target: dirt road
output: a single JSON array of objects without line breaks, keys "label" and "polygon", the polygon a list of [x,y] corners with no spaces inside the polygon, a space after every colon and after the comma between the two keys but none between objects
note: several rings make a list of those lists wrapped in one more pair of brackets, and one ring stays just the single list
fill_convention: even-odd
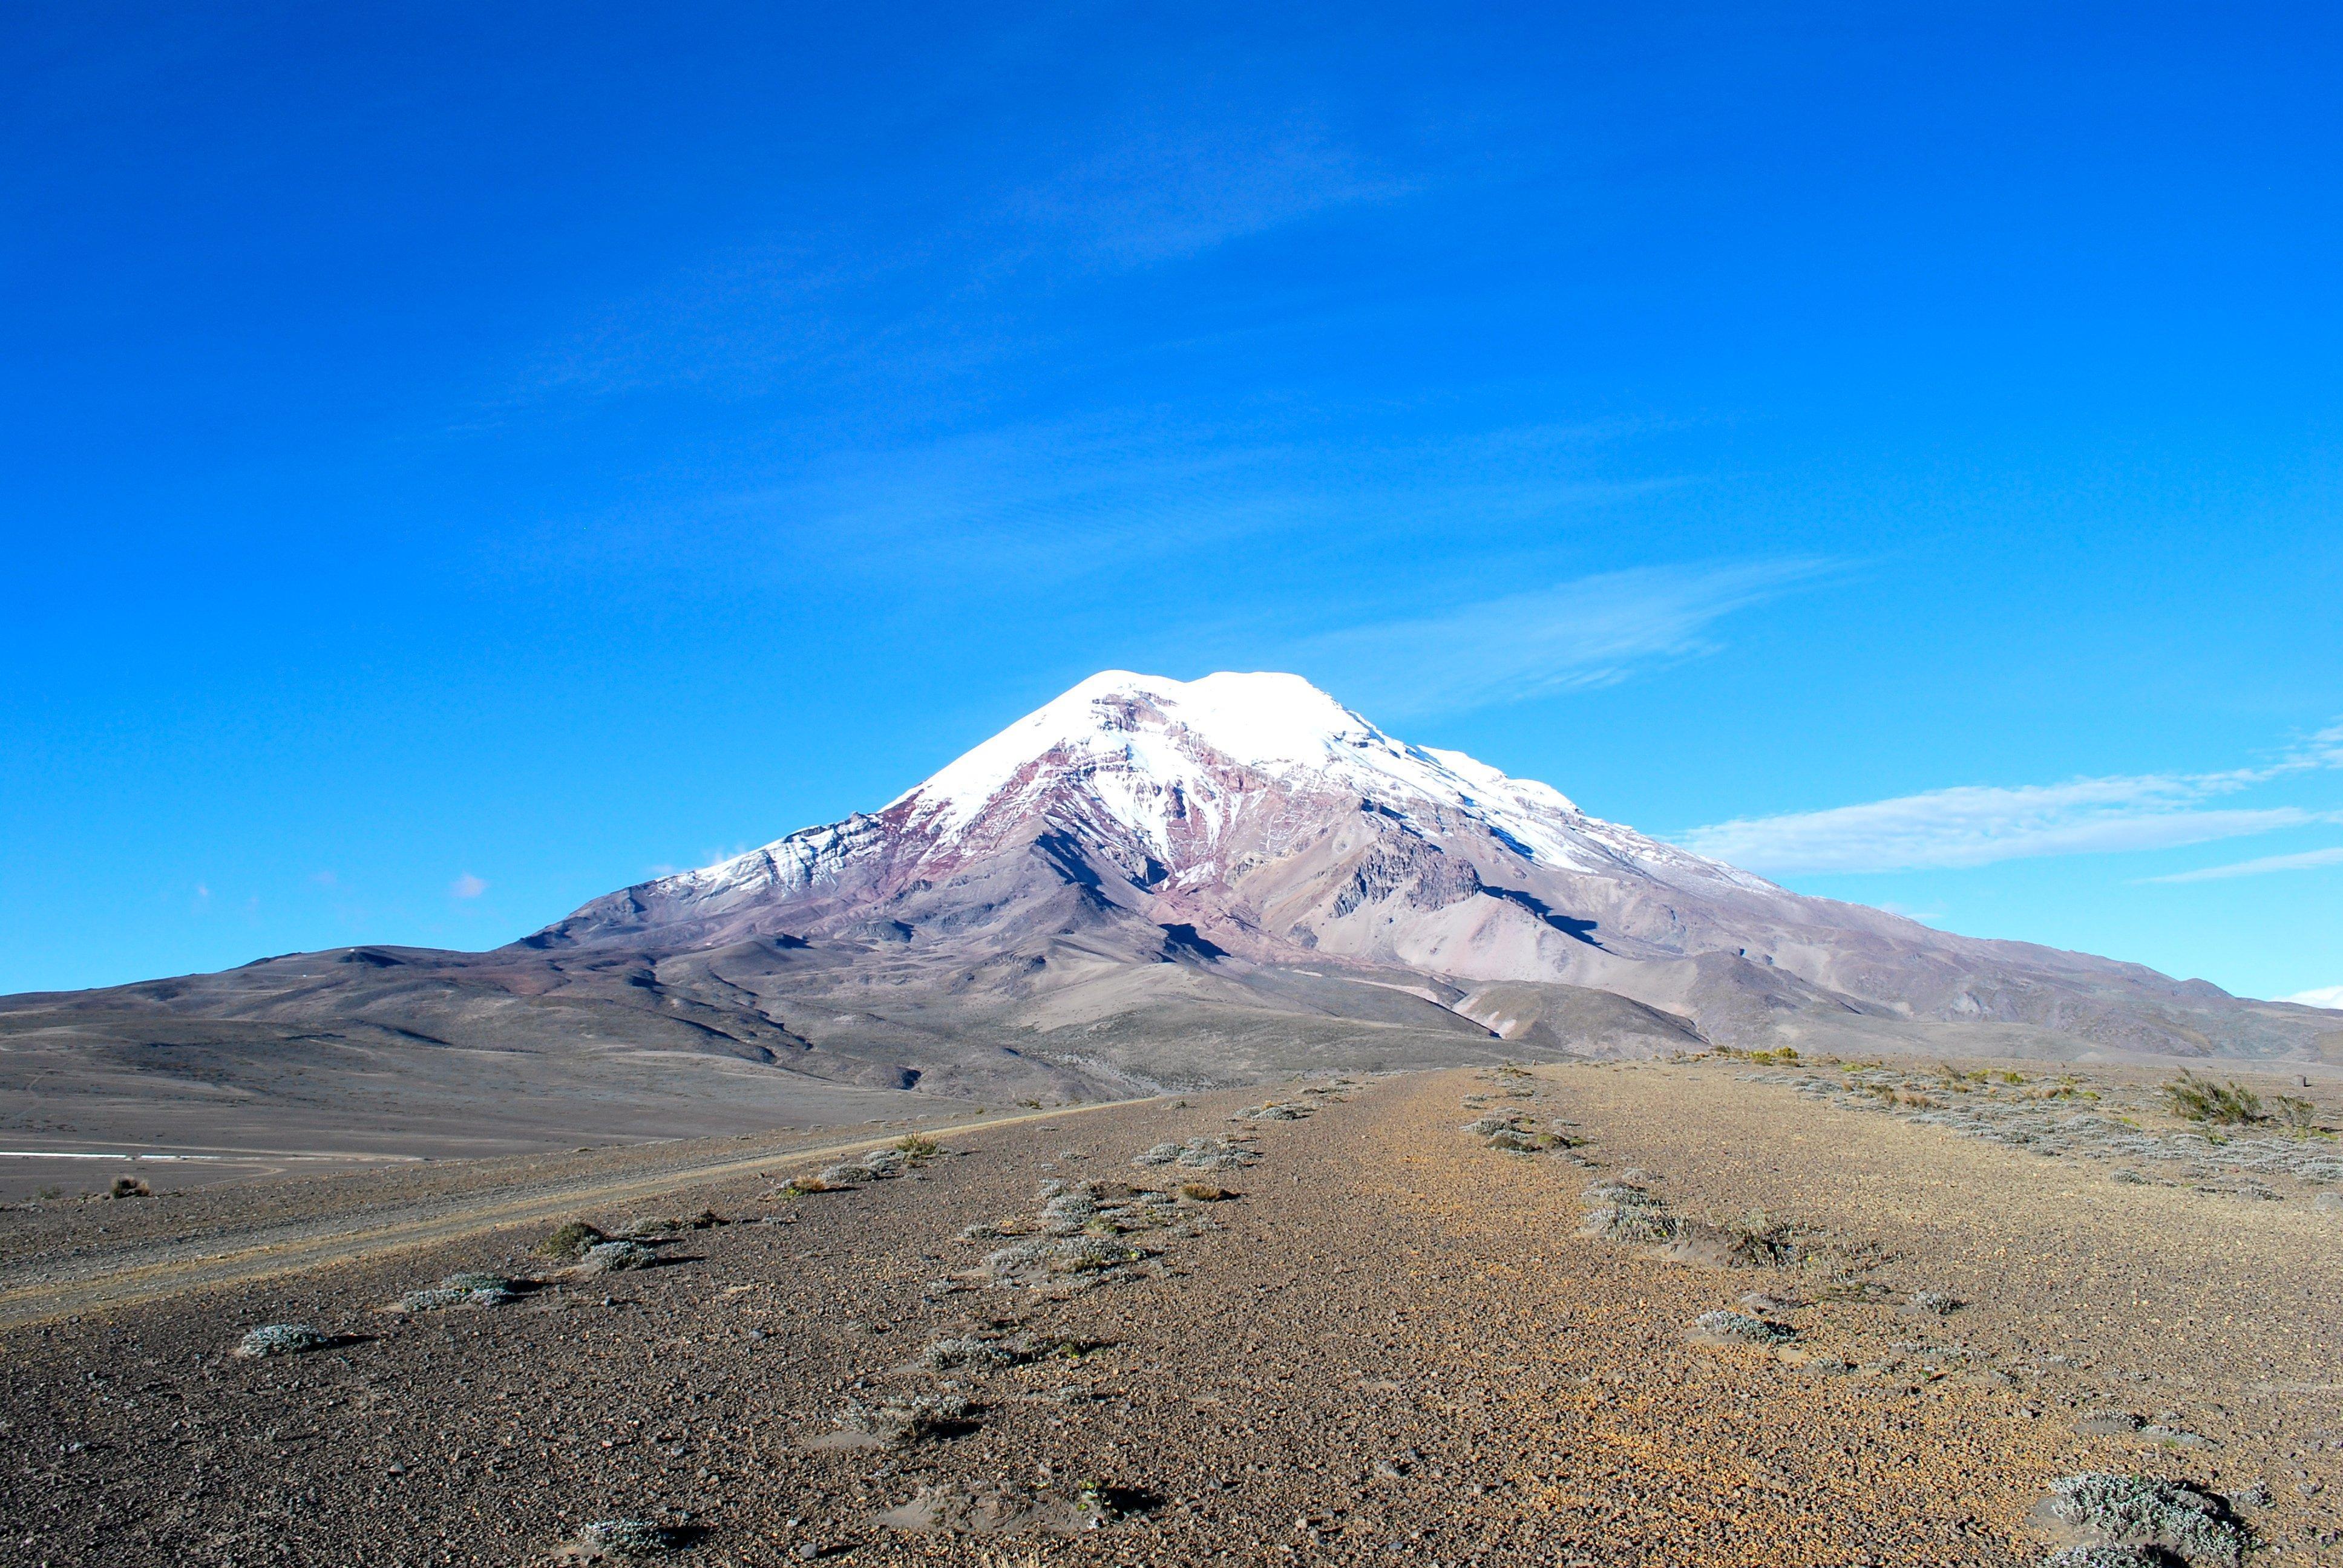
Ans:
[{"label": "dirt road", "polygon": [[[497,1180],[458,1162],[427,1174],[402,1171],[407,1185],[433,1190],[385,1200],[346,1181],[327,1190],[327,1201],[284,1187],[263,1187],[221,1197],[228,1214],[193,1235],[157,1236],[155,1224],[107,1227],[111,1244],[96,1244],[87,1231],[52,1228],[49,1246],[39,1246],[21,1232],[10,1239],[6,1286],[0,1289],[0,1329],[125,1306],[212,1287],[260,1281],[301,1271],[442,1245],[501,1229],[560,1219],[584,1209],[641,1203],[671,1192],[750,1176],[777,1164],[839,1158],[890,1142],[900,1134],[891,1131],[840,1141],[794,1136],[725,1141],[711,1153],[705,1145],[663,1146],[656,1161],[625,1150],[571,1172],[548,1175],[538,1161],[499,1161],[488,1169],[495,1174],[523,1166],[512,1179]],[[931,1136],[960,1136],[975,1131],[1071,1117],[1111,1109],[1113,1102],[930,1125]],[[136,1202],[109,1206],[104,1212],[119,1221],[154,1220]],[[313,1209],[296,1220],[275,1218],[279,1204]],[[739,1152],[742,1141],[757,1145],[753,1153]]]}]

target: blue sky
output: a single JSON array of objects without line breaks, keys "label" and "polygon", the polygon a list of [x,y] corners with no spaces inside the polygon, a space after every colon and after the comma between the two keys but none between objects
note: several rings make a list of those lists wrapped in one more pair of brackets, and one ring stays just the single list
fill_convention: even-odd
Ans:
[{"label": "blue sky", "polygon": [[68,8],[18,15],[0,63],[0,442],[8,640],[0,700],[0,990],[95,985],[356,940],[492,946],[614,887],[876,804],[1093,669],[1296,668],[1397,733],[1553,782],[1597,813],[1735,856],[1799,889],[1898,908],[1953,930],[2099,950],[2263,996],[2343,984],[2343,409],[2336,27],[2323,7],[1022,7],[1022,11],[576,5]]}]

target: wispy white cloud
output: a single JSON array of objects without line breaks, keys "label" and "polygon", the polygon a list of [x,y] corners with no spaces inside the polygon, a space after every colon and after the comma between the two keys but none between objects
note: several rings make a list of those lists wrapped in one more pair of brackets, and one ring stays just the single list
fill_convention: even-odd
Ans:
[{"label": "wispy white cloud", "polygon": [[1813,558],[1638,569],[1592,576],[1548,588],[1468,604],[1439,615],[1352,628],[1310,638],[1294,649],[1292,662],[1366,714],[1395,718],[1483,707],[1617,683],[1643,668],[1716,652],[1723,646],[1714,628],[1725,618],[1844,569],[1835,563]]},{"label": "wispy white cloud", "polygon": [[2309,990],[2275,1000],[2311,1007],[2343,1010],[2343,984]]},{"label": "wispy white cloud", "polygon": [[449,886],[448,892],[450,897],[460,900],[470,900],[478,898],[488,890],[489,884],[482,879],[468,871],[458,876]]},{"label": "wispy white cloud", "polygon": [[2188,883],[2254,876],[2295,869],[2306,869],[2343,863],[2343,846],[2300,853],[2273,856],[2145,879],[2141,880],[2158,883]]},{"label": "wispy white cloud", "polygon": [[[2343,726],[2335,726],[2297,744],[2268,764],[2213,773],[2103,777],[2044,786],[1955,788],[1817,811],[1736,819],[1691,829],[1676,840],[1703,854],[1770,874],[1850,873],[1971,867],[2023,858],[2175,848],[2342,819],[2343,815],[2292,806],[2218,806],[2214,801],[2289,774],[2343,767]],[[2315,851],[2153,879],[2186,881],[2327,863]]]},{"label": "wispy white cloud", "polygon": [[1012,203],[1012,208],[1044,230],[1071,231],[1081,250],[1111,264],[1136,266],[1192,256],[1220,244],[1341,206],[1403,195],[1409,183],[1373,170],[1356,148],[1304,116],[1269,124],[1161,128],[1130,135],[1106,150],[1061,171]]},{"label": "wispy white cloud", "polygon": [[1053,341],[1061,327],[1032,300],[1067,264],[1105,273],[1171,265],[1338,209],[1406,196],[1428,176],[1389,171],[1352,136],[1308,112],[1170,117],[1100,127],[1054,166],[1007,185],[947,179],[847,219],[817,204],[739,243],[707,253],[639,286],[589,303],[514,367],[467,424],[477,430],[546,397],[604,397],[655,387],[693,387],[721,396],[757,396],[789,379],[947,374],[1031,351],[1036,341]]}]

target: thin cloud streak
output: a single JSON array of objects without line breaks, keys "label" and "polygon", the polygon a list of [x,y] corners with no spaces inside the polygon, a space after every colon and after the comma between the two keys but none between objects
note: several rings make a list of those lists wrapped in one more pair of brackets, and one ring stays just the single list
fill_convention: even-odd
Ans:
[{"label": "thin cloud streak", "polygon": [[1347,628],[1306,640],[1293,650],[1294,662],[1363,712],[1398,718],[1472,709],[1618,683],[1648,667],[1714,654],[1724,646],[1711,629],[1724,618],[1844,570],[1837,563],[1815,558],[1630,570],[1588,577],[1547,589],[1473,603],[1440,616]]},{"label": "thin cloud streak", "polygon": [[[2046,786],[1960,787],[1818,811],[1737,819],[1693,829],[1676,838],[1684,847],[1747,869],[1775,874],[1859,873],[1975,867],[2015,859],[2176,848],[2343,819],[2343,813],[2314,811],[2297,807],[2213,807],[2208,802],[2286,776],[2343,767],[2343,724],[2321,730],[2263,766],[2202,774],[2105,777]],[[2322,864],[2343,851],[2320,851],[2153,879],[2157,881],[2189,881]]]},{"label": "thin cloud streak", "polygon": [[2294,854],[2273,856],[2141,879],[2152,883],[2188,883],[2247,877],[2288,870],[2311,869],[2343,863],[2343,846]]}]

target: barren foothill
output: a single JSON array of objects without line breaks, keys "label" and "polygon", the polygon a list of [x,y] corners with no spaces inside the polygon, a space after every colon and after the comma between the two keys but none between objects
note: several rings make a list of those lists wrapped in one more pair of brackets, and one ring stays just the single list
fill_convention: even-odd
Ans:
[{"label": "barren foothill", "polygon": [[[1943,1074],[1936,1092],[1861,1086],[1883,1069],[1709,1059],[1361,1077],[1124,1104],[962,1131],[874,1162],[775,1148],[665,1145],[535,1161],[548,1209],[638,1242],[582,1261],[538,1255],[552,1213],[511,1211],[533,1163],[499,1161],[0,1213],[10,1269],[87,1292],[165,1262],[170,1236],[293,1223],[347,1238],[349,1256],[7,1327],[0,1563],[542,1563],[643,1552],[682,1563],[1287,1561],[1530,1563],[2032,1563],[2066,1541],[2044,1503],[2059,1478],[2099,1473],[2188,1483],[2222,1501],[2217,1548],[2250,1544],[2255,1562],[2343,1563],[2331,1503],[2343,1488],[2343,1338],[2331,1269],[2343,1219],[2316,1161],[2270,1164],[2152,1111],[2153,1074]],[[437,1231],[376,1251],[367,1183],[389,1184]],[[264,1324],[311,1326],[329,1342],[303,1353],[237,1357],[239,1341]],[[494,1305],[465,1274],[516,1282]]]}]

